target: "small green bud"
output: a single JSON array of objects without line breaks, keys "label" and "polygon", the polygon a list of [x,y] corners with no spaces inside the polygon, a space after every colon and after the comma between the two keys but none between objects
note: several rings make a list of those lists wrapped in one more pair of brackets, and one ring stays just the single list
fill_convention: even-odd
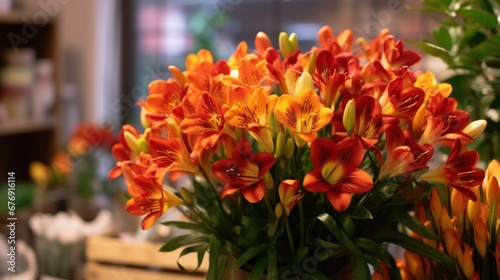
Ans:
[{"label": "small green bud", "polygon": [[347,136],[350,136],[354,128],[355,120],[355,108],[354,99],[350,99],[346,105],[343,116],[343,125],[347,132]]}]

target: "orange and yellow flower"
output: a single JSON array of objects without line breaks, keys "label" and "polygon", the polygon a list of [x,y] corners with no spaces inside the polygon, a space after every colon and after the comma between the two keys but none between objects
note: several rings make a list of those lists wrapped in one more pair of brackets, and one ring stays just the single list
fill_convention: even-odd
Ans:
[{"label": "orange and yellow flower", "polygon": [[289,95],[281,95],[277,102],[275,112],[276,119],[282,124],[290,128],[294,136],[296,142],[298,146],[302,146],[306,143],[310,143],[317,138],[317,131],[319,130],[329,123],[333,115],[333,111],[329,108],[324,107],[320,102],[319,98],[315,92],[311,90],[306,90],[296,98]]},{"label": "orange and yellow flower", "polygon": [[225,113],[225,118],[227,123],[235,127],[244,128],[248,129],[249,133],[255,140],[261,144],[265,151],[270,153],[274,152],[274,145],[271,133],[269,122],[270,117],[275,108],[278,96],[269,94],[265,89],[259,88],[253,92],[249,99],[249,103],[245,104],[237,103]]},{"label": "orange and yellow flower", "polygon": [[305,194],[302,191],[298,190],[299,186],[299,182],[296,180],[288,179],[281,182],[279,189],[279,195],[280,201],[284,209],[287,216],[288,216],[293,208]]},{"label": "orange and yellow flower", "polygon": [[226,184],[220,194],[222,198],[240,191],[244,198],[251,203],[255,203],[262,200],[266,191],[266,185],[264,180],[264,176],[274,164],[274,155],[264,152],[253,154],[251,150],[250,143],[247,139],[242,139],[237,144],[231,157],[222,159],[214,162],[212,169],[215,176],[220,180]]},{"label": "orange and yellow flower", "polygon": [[224,113],[221,108],[213,97],[206,93],[202,93],[199,103],[196,109],[196,113],[185,118],[182,122],[180,127],[181,131],[187,134],[198,136],[201,142],[201,146],[206,149],[213,147],[223,132],[225,125]]},{"label": "orange and yellow flower", "polygon": [[134,192],[136,196],[127,201],[126,208],[128,212],[134,215],[145,215],[141,224],[142,229],[150,229],[153,225],[168,209],[182,204],[182,200],[172,193],[164,189],[157,181],[158,180],[154,177],[137,176],[139,177],[134,178],[133,183]]}]

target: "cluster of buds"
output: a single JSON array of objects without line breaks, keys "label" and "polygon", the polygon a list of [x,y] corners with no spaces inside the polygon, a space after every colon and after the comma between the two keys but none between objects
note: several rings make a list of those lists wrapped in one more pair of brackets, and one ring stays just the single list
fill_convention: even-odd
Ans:
[{"label": "cluster of buds", "polygon": [[[426,244],[441,250],[453,258],[456,263],[456,268],[440,268],[448,269],[449,277],[463,279],[489,279],[494,275],[500,275],[500,245],[498,241],[500,237],[500,223],[497,218],[498,210],[498,199],[500,195],[498,183],[500,176],[500,163],[494,159],[488,166],[482,186],[471,190],[479,199],[475,201],[469,199],[463,194],[457,190],[446,187],[441,195],[436,188],[431,191],[427,210],[421,203],[417,211],[417,217],[432,231],[439,237],[438,241],[424,238],[415,234],[415,238],[419,238]],[[409,252],[405,252],[406,265],[414,269],[409,270],[410,279],[432,279],[437,264],[428,259]]]}]

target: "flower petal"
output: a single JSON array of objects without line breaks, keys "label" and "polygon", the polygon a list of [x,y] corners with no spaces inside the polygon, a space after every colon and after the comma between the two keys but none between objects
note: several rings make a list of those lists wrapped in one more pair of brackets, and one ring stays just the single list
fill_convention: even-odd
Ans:
[{"label": "flower petal", "polygon": [[331,191],[326,192],[326,195],[329,200],[331,204],[336,210],[340,212],[344,211],[349,207],[351,200],[351,195],[347,193],[339,192],[335,190],[331,190]]}]

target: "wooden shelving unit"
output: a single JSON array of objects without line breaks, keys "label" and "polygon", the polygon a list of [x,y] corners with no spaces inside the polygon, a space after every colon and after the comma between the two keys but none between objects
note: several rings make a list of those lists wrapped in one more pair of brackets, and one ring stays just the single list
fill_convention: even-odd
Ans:
[{"label": "wooden shelving unit", "polygon": [[[42,18],[35,14],[15,11],[0,15],[0,55],[3,56],[6,51],[15,47],[22,48],[34,48],[37,59],[51,59],[54,67],[53,71],[56,94],[56,103],[49,118],[43,119],[28,118],[17,121],[0,121],[0,183],[8,178],[3,175],[9,172],[16,172],[16,180],[29,180],[28,166],[31,162],[36,160],[46,163],[50,162],[58,146],[59,112],[59,94],[61,82],[58,45],[57,40],[57,30],[58,26],[57,19],[46,14],[42,21],[36,22]],[[14,39],[19,40],[13,44]]]},{"label": "wooden shelving unit", "polygon": [[[201,266],[196,272],[190,273],[184,273],[180,271],[177,265],[177,259],[182,249],[167,253],[159,252],[159,250],[163,244],[147,242],[133,243],[127,242],[111,237],[92,237],[87,240],[86,251],[85,279],[103,280],[114,279],[139,279],[160,280],[167,279],[190,280],[198,280],[205,279],[205,275],[208,269],[208,257],[207,254]],[[191,254],[183,257],[180,261],[183,266],[188,270],[192,270],[196,268],[197,260],[196,254]]]}]

